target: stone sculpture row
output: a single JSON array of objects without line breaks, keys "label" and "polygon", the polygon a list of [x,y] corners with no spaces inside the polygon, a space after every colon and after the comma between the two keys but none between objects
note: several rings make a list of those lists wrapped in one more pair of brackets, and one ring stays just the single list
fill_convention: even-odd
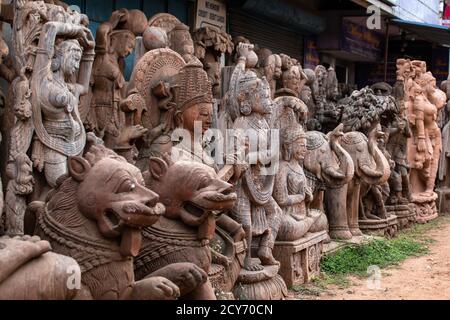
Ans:
[{"label": "stone sculpture row", "polygon": [[[120,9],[98,27],[95,41],[88,27],[89,18],[57,3],[17,0],[12,3],[13,17],[1,17],[13,27],[14,67],[2,62],[2,76],[11,81],[9,92],[5,94],[2,133],[8,151],[4,160],[6,189],[3,232],[6,236],[0,239],[0,298],[45,299],[283,299],[291,285],[307,282],[318,272],[323,245],[333,239],[349,239],[369,232],[393,237],[399,228],[433,219],[437,214],[434,186],[442,142],[436,116],[446,102],[446,94],[438,89],[424,62],[399,59],[396,88],[380,83],[340,97],[336,74],[332,68],[303,69],[297,59],[262,48],[257,49],[244,37],[231,38],[228,34],[208,27],[196,30],[192,37],[187,27],[171,14],[158,14],[148,19],[141,11]],[[124,61],[134,50],[136,58],[130,80],[126,82]],[[439,178],[446,182],[447,150],[441,159]],[[440,207],[445,208],[446,184],[442,183]],[[52,277],[53,285],[42,289],[39,280]],[[9,54],[5,40],[0,42],[2,60]],[[228,66],[221,68],[221,55],[227,55]],[[446,149],[448,132],[445,126],[443,142]]]}]

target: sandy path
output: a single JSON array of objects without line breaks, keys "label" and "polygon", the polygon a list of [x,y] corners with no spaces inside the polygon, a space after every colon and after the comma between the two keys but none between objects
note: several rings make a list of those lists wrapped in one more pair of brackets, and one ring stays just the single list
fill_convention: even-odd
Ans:
[{"label": "sandy path", "polygon": [[400,266],[395,266],[381,270],[381,281],[378,289],[370,289],[367,283],[367,279],[349,278],[352,284],[349,288],[343,289],[328,287],[327,293],[315,298],[322,300],[330,299],[335,300],[351,300],[360,299],[369,300],[376,299],[399,300],[428,299],[426,300],[439,299],[450,299],[450,221],[446,218],[441,225],[435,229],[428,231],[428,235],[436,241],[429,246],[430,251],[427,255],[420,257],[414,257],[404,261]]}]

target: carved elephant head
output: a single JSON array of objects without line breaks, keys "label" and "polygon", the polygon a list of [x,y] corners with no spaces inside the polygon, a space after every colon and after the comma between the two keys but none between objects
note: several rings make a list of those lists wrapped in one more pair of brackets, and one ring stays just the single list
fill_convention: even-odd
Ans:
[{"label": "carved elephant head", "polygon": [[347,184],[353,178],[354,172],[354,165],[351,157],[340,144],[340,137],[343,135],[342,130],[342,125],[340,125],[332,132],[327,136],[319,131],[311,131],[306,133],[307,139],[307,153],[304,162],[304,168],[321,180],[329,187],[338,187]]},{"label": "carved elephant head", "polygon": [[379,185],[385,183],[388,179],[390,175],[390,167],[389,162],[378,147],[377,143],[377,139],[382,132],[379,128],[376,128],[369,133],[369,139],[363,133],[357,132],[349,132],[344,135],[341,141],[343,147],[352,157],[354,165],[355,176],[362,180],[364,182],[370,185]]}]

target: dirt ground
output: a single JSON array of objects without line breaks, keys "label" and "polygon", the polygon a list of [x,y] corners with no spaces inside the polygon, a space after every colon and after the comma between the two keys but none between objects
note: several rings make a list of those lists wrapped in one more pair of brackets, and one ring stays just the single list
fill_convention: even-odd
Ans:
[{"label": "dirt ground", "polygon": [[349,287],[344,289],[340,288],[328,287],[326,293],[322,293],[319,297],[305,297],[306,299],[323,300],[409,300],[420,299],[427,300],[450,299],[450,219],[445,219],[442,224],[435,229],[430,230],[426,233],[436,241],[429,245],[430,252],[426,255],[421,257],[413,257],[404,261],[401,265],[387,268],[381,270],[381,277],[377,287],[377,282],[372,281],[368,283],[368,279],[361,279],[354,277],[349,277],[351,284]]}]

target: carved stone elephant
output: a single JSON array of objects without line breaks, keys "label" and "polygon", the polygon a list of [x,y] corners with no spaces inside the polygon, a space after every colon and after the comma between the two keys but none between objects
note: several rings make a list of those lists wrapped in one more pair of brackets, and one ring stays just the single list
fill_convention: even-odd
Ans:
[{"label": "carved stone elephant", "polygon": [[[343,194],[329,194],[329,199],[334,198],[334,204],[327,207],[331,211],[340,211],[332,213],[339,215],[343,209],[339,202],[346,205],[345,211],[347,215],[348,227],[352,236],[358,236],[362,235],[358,223],[359,211],[364,209],[361,207],[362,199],[370,188],[386,183],[390,175],[390,166],[389,162],[378,147],[377,142],[377,137],[383,133],[376,128],[369,133],[369,139],[363,133],[357,132],[350,132],[345,134],[341,141],[342,147],[351,155],[354,165],[354,178],[348,183],[345,198],[342,198]],[[341,191],[346,190],[343,187]]]},{"label": "carved stone elephant", "polygon": [[[310,185],[312,188],[314,198],[310,205],[310,209],[324,210],[323,205],[325,199],[325,211],[328,217],[331,238],[352,238],[348,228],[347,219],[344,208],[340,210],[330,210],[327,208],[334,207],[346,207],[341,202],[335,201],[326,201],[331,199],[324,198],[324,191],[327,187],[333,193],[340,192],[353,179],[354,171],[354,165],[351,157],[340,144],[343,126],[341,124],[327,136],[321,132],[315,131],[310,131],[306,133],[307,139],[307,153],[304,160],[304,169]],[[344,229],[341,233],[342,227]]]}]

